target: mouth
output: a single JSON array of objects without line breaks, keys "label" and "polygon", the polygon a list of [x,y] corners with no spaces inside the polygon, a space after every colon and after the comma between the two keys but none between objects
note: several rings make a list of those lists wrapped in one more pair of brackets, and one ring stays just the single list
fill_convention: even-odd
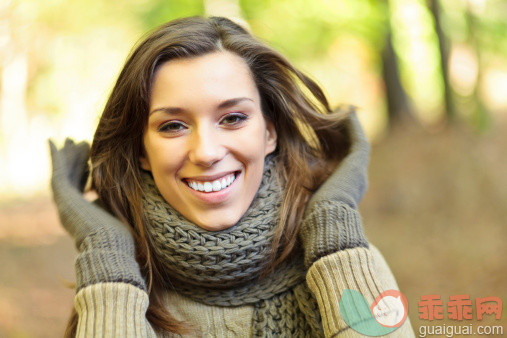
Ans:
[{"label": "mouth", "polygon": [[226,189],[235,181],[237,177],[240,173],[240,171],[236,171],[231,173],[226,174],[220,177],[207,180],[203,179],[193,179],[187,178],[183,180],[187,185],[190,188],[196,191],[205,193],[209,193],[218,192]]}]

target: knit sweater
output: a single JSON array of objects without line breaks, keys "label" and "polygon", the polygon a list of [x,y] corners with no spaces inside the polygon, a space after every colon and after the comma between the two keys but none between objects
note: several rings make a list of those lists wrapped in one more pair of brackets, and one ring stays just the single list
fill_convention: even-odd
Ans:
[{"label": "knit sweater", "polygon": [[[341,296],[356,291],[364,297],[367,304],[372,304],[375,298],[384,291],[398,288],[387,265],[377,249],[367,243],[362,231],[360,217],[356,209],[366,187],[366,167],[369,148],[355,117],[351,116],[350,134],[353,141],[349,155],[311,198],[299,233],[305,255],[304,264],[300,263],[297,283],[287,284],[280,291],[285,293],[269,299],[269,306],[260,310],[258,302],[229,302],[227,306],[219,306],[195,296],[192,287],[188,293],[166,290],[166,308],[178,319],[186,322],[193,327],[192,337],[271,336],[278,331],[266,332],[256,324],[262,319],[271,328],[281,324],[283,328],[306,319],[312,327],[311,332],[328,337],[354,337],[362,336],[347,325],[340,307]],[[80,196],[80,178],[85,171],[74,170],[87,162],[86,145],[68,143],[59,151],[52,145],[53,172],[52,185],[62,223],[74,238],[80,254],[76,262],[78,289],[75,299],[75,307],[78,314],[77,337],[155,337],[155,332],[146,318],[149,300],[145,284],[134,258],[134,242],[125,226],[118,220],[99,208],[94,208]],[[252,212],[260,212],[261,216],[276,207],[265,198],[277,193],[274,169],[267,158],[262,187],[259,191],[260,205],[269,206],[267,211],[252,207]],[[389,336],[412,337],[413,333],[408,319],[400,328],[392,332]],[[162,214],[164,201],[157,203],[147,205],[147,212],[154,213],[165,223],[169,220]],[[360,316],[354,324],[377,324],[374,318]],[[280,277],[268,281],[276,287],[280,284]],[[244,223],[239,231],[248,230],[251,223]],[[362,311],[353,300],[352,310]],[[170,271],[180,260],[165,267]],[[293,318],[289,313],[299,313]],[[185,273],[191,266],[179,272]],[[278,275],[284,270],[277,268]],[[171,229],[176,225],[167,223]],[[183,220],[178,219],[178,228]]]},{"label": "knit sweater", "polygon": [[[364,296],[369,304],[382,292],[389,289],[398,289],[393,276],[380,252],[371,244],[369,249],[360,247],[337,252],[320,259],[311,266],[307,274],[306,281],[317,300],[326,337],[359,337],[363,336],[348,326],[341,316],[339,306],[340,296],[345,289],[357,290]],[[98,283],[82,289],[75,295],[75,307],[79,316],[79,322],[77,330],[77,337],[157,337],[145,316],[149,301],[147,292],[128,283]],[[204,305],[168,290],[166,298],[166,306],[175,317],[192,325],[196,330],[187,337],[248,337],[252,335],[251,328],[253,313],[253,306],[226,307]],[[393,337],[414,337],[408,317],[403,326],[386,336]]]}]

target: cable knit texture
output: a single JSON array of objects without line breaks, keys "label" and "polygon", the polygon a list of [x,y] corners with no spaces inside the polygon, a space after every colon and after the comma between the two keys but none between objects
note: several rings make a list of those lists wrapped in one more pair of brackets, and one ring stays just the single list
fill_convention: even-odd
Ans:
[{"label": "cable knit texture", "polygon": [[[352,142],[351,151],[330,177],[311,198],[304,215],[299,236],[304,247],[262,279],[261,273],[269,262],[271,245],[278,220],[283,184],[276,175],[276,156],[266,157],[264,175],[259,190],[247,212],[236,225],[226,230],[213,232],[202,229],[188,221],[162,198],[149,172],[144,174],[144,208],[149,224],[148,230],[152,236],[155,253],[163,265],[167,289],[178,294],[180,304],[199,304],[186,307],[191,323],[198,327],[203,313],[217,328],[201,327],[201,331],[212,335],[221,332],[236,332],[240,318],[228,328],[225,316],[231,316],[224,308],[235,309],[244,316],[246,323],[242,336],[267,337],[279,336],[294,337],[354,337],[358,334],[349,328],[340,315],[339,300],[345,288],[360,291],[369,302],[384,290],[397,287],[389,269],[373,260],[365,237],[357,207],[367,185],[366,170],[369,148],[356,119],[352,114],[348,129]],[[53,191],[62,222],[72,236],[80,253],[76,262],[78,289],[74,304],[79,315],[78,336],[122,336],[151,337],[156,335],[145,317],[149,301],[144,281],[135,262],[133,240],[127,228],[119,221],[99,207],[84,200],[80,192],[82,181],[77,169],[77,175],[69,174],[81,166],[85,157],[80,150],[67,145],[59,152],[52,146],[53,168]],[[414,337],[408,321],[395,333],[401,337]],[[168,309],[175,305],[169,298]]]},{"label": "cable knit texture", "polygon": [[305,265],[309,267],[320,258],[341,250],[358,247],[368,247],[368,242],[362,230],[362,222],[358,211],[343,203],[324,200],[315,204],[312,211],[305,217],[300,233],[301,238],[304,238],[304,243],[310,243],[305,246]]},{"label": "cable knit texture", "polygon": [[[322,326],[311,330],[305,337],[331,337],[352,338],[363,337],[346,324],[339,311],[339,299],[345,288],[361,292],[370,304],[377,295],[386,290],[398,288],[392,274],[382,256],[374,246],[368,248],[357,248],[340,251],[316,261],[309,270],[306,278],[308,282],[294,288],[293,292],[297,303],[291,302],[291,306],[302,310],[305,320],[300,323],[304,326],[317,322],[312,316],[322,316]],[[119,283],[100,283],[85,288],[78,292],[75,299],[75,305],[79,315],[78,337],[104,336],[111,337],[153,337],[155,334],[145,316],[149,298],[144,291],[129,284]],[[167,307],[176,318],[192,324],[196,330],[182,337],[263,337],[284,336],[273,330],[267,330],[252,324],[254,319],[281,322],[288,321],[292,322],[294,318],[285,319],[292,310],[288,310],[282,317],[276,314],[272,315],[268,307],[250,305],[227,307],[206,305],[193,300],[174,291],[169,291],[166,299]],[[404,324],[387,336],[404,338],[415,337],[408,318]],[[160,334],[156,336],[174,337],[174,334]],[[285,336],[304,336],[299,333],[292,333]],[[275,322],[267,327],[279,326]],[[315,307],[314,294],[319,308]],[[309,286],[313,295],[307,292]],[[103,332],[115,332],[108,335]],[[255,315],[255,311],[262,312]]]},{"label": "cable knit texture", "polygon": [[[309,269],[306,279],[309,287],[316,298],[322,312],[326,314],[323,327],[326,337],[360,337],[364,336],[350,328],[341,315],[340,306],[341,291],[348,289],[360,292],[365,298],[368,304],[372,304],[375,298],[385,290],[394,289],[399,290],[396,282],[387,264],[381,254],[375,247],[371,245],[370,249],[362,248],[347,249],[327,256],[319,260]],[[386,336],[393,338],[398,337],[402,338],[415,337],[409,319],[407,319],[400,327]],[[369,320],[373,324],[378,325],[374,319],[368,316],[364,320]]]},{"label": "cable knit texture", "polygon": [[[158,190],[150,174],[143,174],[144,188],[143,206],[150,225],[148,230],[154,239],[154,249],[162,264],[166,275],[166,284],[180,294],[207,305],[238,306],[251,304],[255,305],[253,335],[258,336],[265,336],[267,332],[276,335],[284,334],[296,337],[317,336],[322,332],[317,303],[304,283],[306,271],[301,252],[297,253],[266,276],[261,278],[261,274],[270,259],[270,251],[278,222],[282,185],[276,173],[277,156],[268,156],[265,162],[263,178],[259,190],[247,212],[236,225],[228,229],[214,232],[205,230],[190,222],[167,203]],[[300,295],[300,299],[305,299],[303,310],[299,305],[296,293]]]},{"label": "cable knit texture", "polygon": [[149,303],[148,295],[133,285],[124,283],[98,283],[81,289],[77,294],[74,301],[76,311],[79,316],[79,320],[76,337],[80,338],[91,337],[157,337],[155,331],[148,325],[146,325],[146,313]]}]

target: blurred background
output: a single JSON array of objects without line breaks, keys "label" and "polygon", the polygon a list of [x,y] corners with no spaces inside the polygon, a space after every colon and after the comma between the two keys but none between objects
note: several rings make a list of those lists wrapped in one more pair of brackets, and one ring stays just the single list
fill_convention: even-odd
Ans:
[{"label": "blurred background", "polygon": [[192,15],[217,15],[230,17],[247,25],[254,34],[281,52],[324,87],[333,104],[350,103],[362,108],[360,118],[373,144],[369,190],[360,208],[368,238],[383,252],[410,304],[409,314],[416,333],[420,325],[483,325],[487,323],[506,326],[506,312],[498,322],[489,316],[481,322],[475,320],[427,322],[419,319],[418,302],[423,295],[440,294],[445,305],[452,295],[468,294],[471,298],[497,296],[507,302],[507,227],[507,162],[504,158],[507,142],[507,0],[312,0],[105,0],[1,0],[0,9],[0,337],[53,337],[62,335],[72,305],[74,291],[66,286],[74,280],[73,264],[76,254],[73,243],[60,226],[49,190],[50,164],[47,143],[49,136],[60,144],[66,136],[91,141],[102,107],[131,48],[146,32],[171,19]]}]

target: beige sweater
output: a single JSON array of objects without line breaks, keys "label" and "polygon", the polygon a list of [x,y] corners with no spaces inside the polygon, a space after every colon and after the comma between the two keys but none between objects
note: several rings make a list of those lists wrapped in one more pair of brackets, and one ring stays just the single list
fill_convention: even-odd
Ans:
[{"label": "beige sweater", "polygon": [[[364,337],[346,325],[340,314],[339,303],[341,293],[346,289],[358,290],[366,299],[369,305],[383,291],[398,288],[391,272],[380,252],[371,245],[370,249],[358,248],[341,251],[322,258],[313,264],[309,270],[306,279],[309,287],[317,299],[322,318],[322,323],[326,337]],[[99,283],[87,287],[79,291],[75,297],[75,306],[79,316],[79,322],[77,330],[77,337],[157,337],[145,316],[149,301],[147,293],[136,287],[125,283]],[[204,305],[170,291],[167,295],[167,307],[176,318],[188,322],[195,328],[195,332],[187,337],[251,337],[251,326],[253,315],[253,306],[225,307]],[[405,323],[398,329],[386,336],[393,337],[415,337],[407,316]]]}]

